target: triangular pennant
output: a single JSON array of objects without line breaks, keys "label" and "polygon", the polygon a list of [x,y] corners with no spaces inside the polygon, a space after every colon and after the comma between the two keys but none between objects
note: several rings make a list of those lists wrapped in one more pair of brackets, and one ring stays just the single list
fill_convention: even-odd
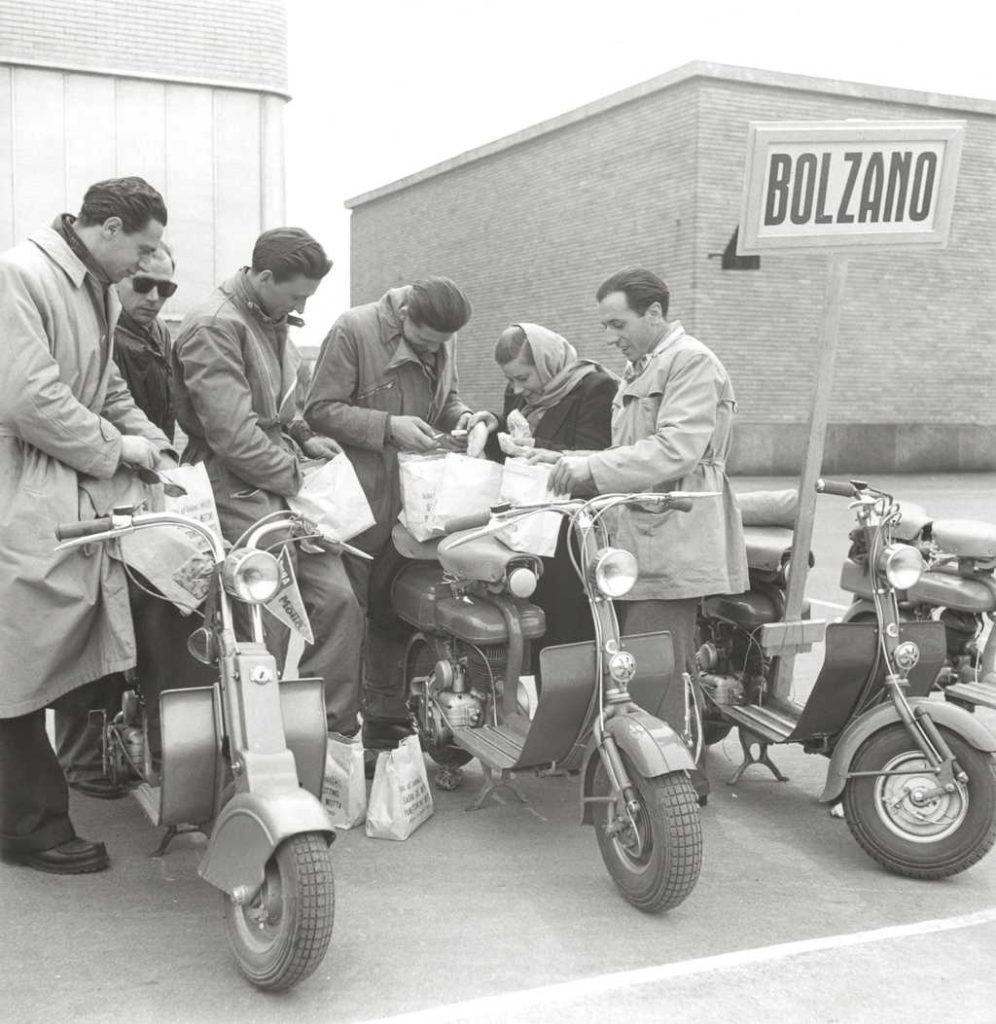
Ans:
[{"label": "triangular pennant", "polygon": [[310,644],[314,644],[314,637],[297,582],[289,552],[287,548],[283,546],[277,559],[280,573],[280,588],[272,599],[264,607],[275,617]]}]

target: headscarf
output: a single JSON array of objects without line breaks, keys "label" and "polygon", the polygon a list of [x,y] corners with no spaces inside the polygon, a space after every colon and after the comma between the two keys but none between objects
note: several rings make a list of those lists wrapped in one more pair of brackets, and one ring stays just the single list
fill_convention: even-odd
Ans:
[{"label": "headscarf", "polygon": [[523,330],[542,389],[540,393],[526,396],[522,411],[534,433],[541,418],[546,411],[556,405],[575,389],[582,378],[595,371],[606,372],[600,363],[585,359],[579,359],[576,349],[560,335],[540,325],[529,323],[520,323],[512,325]]}]

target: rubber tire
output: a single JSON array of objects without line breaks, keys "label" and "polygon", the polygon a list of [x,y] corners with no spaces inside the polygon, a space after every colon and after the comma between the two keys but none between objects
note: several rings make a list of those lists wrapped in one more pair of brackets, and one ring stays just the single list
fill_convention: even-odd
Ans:
[{"label": "rubber tire", "polygon": [[[224,893],[226,934],[240,970],[250,982],[262,989],[275,991],[286,990],[312,973],[325,957],[333,930],[335,903],[334,881],[327,837],[319,833],[302,833],[290,837],[278,846],[266,866],[266,880],[260,893],[248,905],[237,905]],[[269,936],[259,939],[250,915],[276,886],[278,891],[273,895],[280,900],[279,915],[271,926]],[[281,898],[284,892],[292,895]]]},{"label": "rubber tire", "polygon": [[[639,866],[620,849],[620,844],[604,830],[610,816],[615,814],[614,803],[594,803],[593,818],[600,852],[614,884],[626,900],[645,913],[657,913],[676,907],[690,894],[698,879],[701,870],[703,842],[696,794],[691,782],[683,771],[647,779],[638,774],[624,753],[620,751],[625,768],[636,789],[641,806],[639,817],[645,827],[649,825],[651,842],[649,854]],[[606,796],[610,790],[604,766],[599,759],[593,782],[593,796]]]},{"label": "rubber tire", "polygon": [[[436,764],[443,768],[460,768],[473,760],[473,755],[459,747],[451,744],[439,745],[431,745],[422,734],[420,729],[417,729],[422,748]],[[435,664],[434,656],[431,665],[420,665],[419,656],[424,652],[432,654],[427,640],[420,634],[412,638],[406,654],[405,673],[406,697],[411,698],[409,681],[413,676],[426,674]],[[416,729],[418,719],[416,715]]]},{"label": "rubber tire", "polygon": [[[843,802],[845,818],[853,836],[865,852],[890,871],[908,877],[920,879],[940,879],[964,871],[985,856],[996,841],[996,759],[971,746],[957,734],[941,725],[940,731],[961,767],[968,775],[968,812],[963,822],[953,834],[929,844],[903,841],[885,826],[873,804],[876,779],[872,777],[849,780],[844,791]],[[920,753],[902,723],[894,723],[873,733],[858,750],[850,765],[850,771],[875,771],[905,752]]]}]

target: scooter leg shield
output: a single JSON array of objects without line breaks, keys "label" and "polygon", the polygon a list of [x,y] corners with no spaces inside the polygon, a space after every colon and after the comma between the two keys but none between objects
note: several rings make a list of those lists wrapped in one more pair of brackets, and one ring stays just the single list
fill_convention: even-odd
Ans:
[{"label": "scooter leg shield", "polygon": [[[878,705],[857,718],[844,730],[832,755],[824,789],[819,798],[822,803],[834,802],[839,798],[847,783],[847,773],[857,751],[868,737],[883,727],[902,720],[892,703]],[[957,706],[921,698],[909,700],[911,707],[924,706],[935,724],[945,726],[962,737],[968,744],[985,753],[996,753],[996,736],[972,715]]]},{"label": "scooter leg shield", "polygon": [[263,882],[265,865],[277,847],[290,836],[302,833],[317,832],[326,835],[330,844],[336,836],[325,810],[318,799],[301,787],[270,795],[249,792],[236,794],[225,806],[215,821],[204,858],[198,869],[199,874],[210,884],[237,898],[249,898]]},{"label": "scooter leg shield", "polygon": [[[613,737],[618,748],[624,752],[635,770],[646,779],[682,770],[694,772],[695,763],[685,744],[667,724],[634,706],[633,710],[613,716],[605,724],[605,732]],[[584,800],[592,795],[595,770],[600,756],[596,744],[591,741],[585,755],[582,794],[582,824],[592,824],[592,804]]]}]

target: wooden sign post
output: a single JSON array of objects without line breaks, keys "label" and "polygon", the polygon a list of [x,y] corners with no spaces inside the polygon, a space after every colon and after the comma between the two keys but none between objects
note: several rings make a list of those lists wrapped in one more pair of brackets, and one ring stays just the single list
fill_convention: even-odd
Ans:
[{"label": "wooden sign post", "polygon": [[787,700],[790,691],[796,651],[808,649],[814,638],[813,624],[801,620],[816,508],[815,483],[821,472],[832,391],[837,340],[848,266],[847,254],[879,246],[941,248],[947,244],[964,132],[964,122],[840,122],[754,123],[750,126],[737,255],[828,249],[829,253],[824,309],[818,340],[818,363],[814,377],[808,440],[802,469],[784,619],[762,643],[767,653],[779,655],[773,697]]}]

